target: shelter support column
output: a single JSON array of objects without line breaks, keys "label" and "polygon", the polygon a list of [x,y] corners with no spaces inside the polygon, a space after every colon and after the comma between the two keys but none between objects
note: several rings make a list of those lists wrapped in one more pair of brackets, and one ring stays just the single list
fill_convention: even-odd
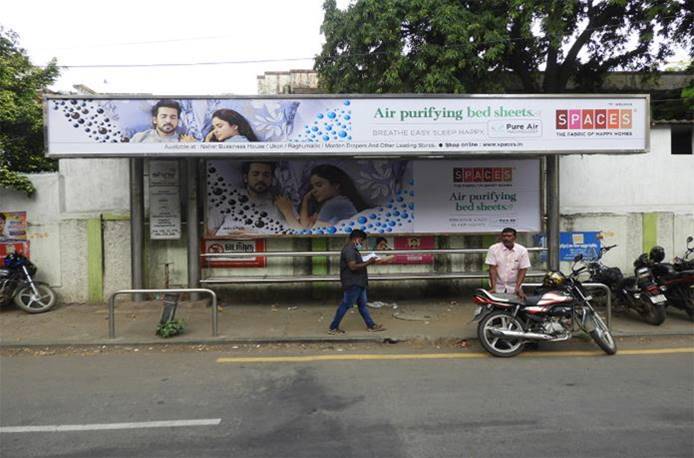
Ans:
[{"label": "shelter support column", "polygon": [[[130,218],[131,240],[131,283],[133,289],[144,289],[144,169],[144,160],[140,158],[130,158]],[[139,302],[144,300],[144,296],[141,292],[133,295],[134,301]]]},{"label": "shelter support column", "polygon": [[[187,245],[188,275],[188,288],[199,288],[200,276],[200,264],[199,260],[200,248],[198,205],[197,199],[198,195],[197,189],[198,185],[198,159],[187,158],[185,162],[186,166],[186,203],[187,225]],[[199,300],[199,294],[194,292],[191,296],[191,300]]]},{"label": "shelter support column", "polygon": [[554,154],[546,156],[547,172],[547,183],[546,187],[547,195],[547,228],[548,268],[551,270],[559,270],[560,265],[559,260],[560,219],[559,170],[559,155]]}]

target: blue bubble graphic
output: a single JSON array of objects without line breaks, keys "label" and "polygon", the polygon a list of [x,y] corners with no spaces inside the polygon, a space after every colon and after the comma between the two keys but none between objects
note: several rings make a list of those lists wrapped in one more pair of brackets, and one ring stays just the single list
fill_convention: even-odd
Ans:
[{"label": "blue bubble graphic", "polygon": [[327,135],[325,135],[322,137],[324,141],[329,141],[330,139],[331,138]]},{"label": "blue bubble graphic", "polygon": [[346,100],[342,103],[346,106],[348,106],[352,103],[348,100]]},{"label": "blue bubble graphic", "polygon": [[323,119],[324,115],[322,113],[318,113],[317,116],[318,119]]},{"label": "blue bubble graphic", "polygon": [[339,137],[343,138],[347,136],[347,133],[343,130],[342,130],[338,132]]},{"label": "blue bubble graphic", "polygon": [[328,118],[333,119],[337,116],[336,115],[334,112],[330,112],[327,114]]}]

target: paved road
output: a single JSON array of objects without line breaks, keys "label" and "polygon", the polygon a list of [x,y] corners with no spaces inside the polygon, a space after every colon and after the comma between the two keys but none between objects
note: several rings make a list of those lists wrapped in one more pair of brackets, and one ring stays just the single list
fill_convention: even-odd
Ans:
[{"label": "paved road", "polygon": [[[91,355],[16,356],[0,358],[0,453],[2,457],[121,457],[132,456],[161,457],[514,457],[690,457],[694,455],[694,353],[683,353],[616,356],[535,356],[505,360],[486,358],[365,360],[256,363],[220,362],[219,358],[257,355],[253,352],[151,352],[143,351]],[[75,425],[94,428],[133,428],[45,432],[8,432],[8,427]],[[359,353],[360,349],[302,351],[303,356]],[[166,427],[141,422],[203,420],[207,425],[172,424]],[[385,353],[401,355],[422,349],[371,349],[370,355]],[[284,349],[264,356],[296,354]]]}]

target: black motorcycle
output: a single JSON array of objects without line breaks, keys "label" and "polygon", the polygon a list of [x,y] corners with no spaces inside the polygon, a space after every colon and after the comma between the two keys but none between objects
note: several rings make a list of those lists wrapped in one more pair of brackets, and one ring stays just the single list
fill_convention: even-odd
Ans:
[{"label": "black motorcycle", "polygon": [[591,305],[591,296],[587,294],[578,277],[587,267],[575,269],[576,263],[583,259],[581,254],[574,259],[571,275],[566,276],[560,272],[548,272],[543,279],[543,286],[535,291],[534,295],[522,299],[514,295],[491,293],[483,289],[478,289],[473,297],[473,301],[478,305],[473,321],[479,320],[477,331],[481,344],[490,354],[500,357],[510,357],[519,354],[528,342],[555,342],[568,340],[580,329],[591,337],[605,353],[612,355],[616,353],[617,347],[608,327]]},{"label": "black motorcycle", "polygon": [[29,313],[39,313],[49,311],[56,303],[56,295],[49,285],[42,282],[33,281],[37,269],[35,265],[21,253],[16,252],[8,255],[4,258],[3,266],[0,270],[0,305],[5,305],[13,301],[19,307]]},{"label": "black motorcycle", "polygon": [[654,274],[657,282],[666,295],[669,304],[686,312],[690,319],[694,322],[694,259],[690,260],[688,259],[694,248],[689,246],[693,239],[690,235],[687,240],[687,249],[683,257],[675,259],[675,263],[669,263],[663,262],[665,255],[664,249],[660,246],[655,246],[650,250],[647,262]]},{"label": "black motorcycle", "polygon": [[610,288],[613,300],[618,304],[637,313],[649,324],[658,325],[662,324],[666,318],[667,299],[661,287],[657,284],[651,268],[643,261],[648,257],[644,253],[634,262],[635,276],[625,277],[619,268],[606,266],[602,261],[603,255],[618,245],[604,246],[596,258],[584,261],[586,269],[590,276],[588,282],[604,284]]}]

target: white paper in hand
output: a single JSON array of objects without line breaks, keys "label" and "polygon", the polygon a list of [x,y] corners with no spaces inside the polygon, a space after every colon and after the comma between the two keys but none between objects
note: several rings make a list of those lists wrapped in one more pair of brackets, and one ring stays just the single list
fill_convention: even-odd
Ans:
[{"label": "white paper in hand", "polygon": [[375,253],[373,252],[367,254],[362,257],[363,262],[367,262],[372,259],[376,259],[377,260],[381,258]]}]

